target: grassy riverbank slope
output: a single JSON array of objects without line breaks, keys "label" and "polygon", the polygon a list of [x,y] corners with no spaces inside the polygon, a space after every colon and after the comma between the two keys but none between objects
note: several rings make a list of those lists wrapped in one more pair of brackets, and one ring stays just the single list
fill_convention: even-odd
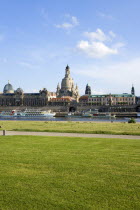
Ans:
[{"label": "grassy riverbank slope", "polygon": [[121,209],[140,209],[140,193],[139,178],[140,170],[139,165],[140,159],[139,152],[140,142],[139,140],[107,139],[91,139],[81,138],[59,137],[44,137],[22,136],[1,136],[0,139],[0,191],[0,209],[6,210],[15,209],[13,210],[22,209]]},{"label": "grassy riverbank slope", "polygon": [[87,133],[106,134],[115,134],[134,135],[140,135],[140,123],[132,124],[120,122],[112,122],[114,123],[108,122],[99,122],[101,123],[95,122],[69,122],[71,121],[64,122],[54,121],[56,122],[50,121],[0,121],[1,130],[5,130],[24,131],[36,131],[55,132],[59,132],[78,133]]}]

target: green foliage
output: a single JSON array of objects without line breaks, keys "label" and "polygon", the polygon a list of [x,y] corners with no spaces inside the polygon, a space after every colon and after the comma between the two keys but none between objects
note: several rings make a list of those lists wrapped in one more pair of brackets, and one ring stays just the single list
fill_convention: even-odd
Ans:
[{"label": "green foliage", "polygon": [[130,123],[136,123],[136,120],[133,118],[132,118],[127,122]]},{"label": "green foliage", "polygon": [[91,139],[81,138],[59,137],[44,137],[22,136],[1,136],[0,139],[0,181],[0,209],[4,210],[33,209],[120,209],[140,209],[140,197],[139,178],[140,170],[139,166],[140,158],[139,154],[140,140],[107,139]]}]

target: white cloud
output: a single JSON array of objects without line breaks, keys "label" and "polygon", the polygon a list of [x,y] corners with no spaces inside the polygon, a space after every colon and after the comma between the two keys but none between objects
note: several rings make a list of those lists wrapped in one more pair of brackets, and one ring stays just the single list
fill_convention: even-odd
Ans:
[{"label": "white cloud", "polygon": [[83,41],[83,40],[79,42],[77,46],[77,50],[78,49],[83,52],[88,56],[94,58],[101,58],[107,56],[107,55],[116,54],[118,53],[118,50],[116,49],[111,48],[105,45],[104,43],[100,42],[95,42]]},{"label": "white cloud", "polygon": [[71,18],[72,22],[75,26],[79,25],[79,21],[78,21],[77,17],[73,16]]},{"label": "white cloud", "polygon": [[105,91],[101,89],[97,90],[98,89],[93,89],[92,94],[96,95],[100,95],[105,94]]},{"label": "white cloud", "polygon": [[28,62],[20,61],[22,62],[18,62],[18,64],[29,69],[36,69],[37,67],[37,66],[32,64]]},{"label": "white cloud", "polygon": [[109,31],[109,35],[113,38],[117,37],[116,36],[116,35],[113,31]]},{"label": "white cloud", "polygon": [[24,93],[39,93],[39,90],[35,89],[26,89],[25,88]]},{"label": "white cloud", "polygon": [[97,15],[102,18],[105,19],[115,20],[114,19],[114,17],[112,15],[103,13],[102,12],[98,12],[98,14]]},{"label": "white cloud", "polygon": [[[109,31],[108,35],[107,33],[106,35],[102,30],[98,28],[95,32],[84,32],[84,36],[85,36],[89,39],[87,40],[82,40],[78,42],[77,47],[78,50],[84,53],[88,56],[92,58],[102,58],[109,55],[114,55],[119,53],[119,49],[124,46],[124,44],[119,42],[115,43],[113,43],[113,39],[117,36],[116,35],[113,31]],[[109,42],[113,45],[108,44],[105,42]]]},{"label": "white cloud", "polygon": [[112,41],[115,37],[116,39],[116,35],[113,31],[109,31],[108,34],[106,34],[99,28],[94,32],[84,32],[84,36],[85,36],[89,39],[93,41],[99,41],[103,42],[108,41]]},{"label": "white cloud", "polygon": [[[95,85],[89,84],[91,88],[91,93],[94,95],[99,95],[106,94],[105,90],[104,90],[100,88],[95,88]],[[84,83],[83,86],[79,88],[79,91],[80,95],[84,95],[85,93],[85,89],[86,85]],[[79,84],[78,85],[79,87]]]},{"label": "white cloud", "polygon": [[71,29],[79,25],[79,22],[77,18],[78,17],[67,15],[64,16],[68,19],[70,19],[68,21],[61,24],[56,24],[55,27],[64,29],[68,30],[66,29]]},{"label": "white cloud", "polygon": [[67,22],[64,23],[60,25],[56,25],[57,29],[58,28],[68,29],[73,27],[73,24],[69,23],[65,23]]},{"label": "white cloud", "polygon": [[136,58],[134,58],[130,60],[122,62],[114,63],[110,65],[99,65],[95,66],[95,65],[86,66],[86,67],[76,71],[75,73],[76,73],[79,75],[83,75],[94,79],[95,82],[96,80],[97,87],[99,81],[104,83],[104,89],[107,90],[112,93],[117,93],[130,92],[130,89],[133,83],[136,90],[136,94],[139,95],[140,95],[140,88],[139,84],[140,72],[140,57]]},{"label": "white cloud", "polygon": [[118,42],[114,44],[113,43],[112,47],[118,49],[119,49],[125,46],[125,44],[121,42]]},{"label": "white cloud", "polygon": [[104,41],[108,39],[108,38],[101,29],[98,29],[94,32],[85,32],[84,35],[91,40]]},{"label": "white cloud", "polygon": [[31,92],[32,93],[38,93],[40,91],[36,89],[32,89]]}]

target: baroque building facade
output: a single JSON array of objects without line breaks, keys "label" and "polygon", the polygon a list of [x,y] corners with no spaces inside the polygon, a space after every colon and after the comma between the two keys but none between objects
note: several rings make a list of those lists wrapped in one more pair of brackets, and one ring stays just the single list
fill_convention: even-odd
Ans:
[{"label": "baroque building facade", "polygon": [[67,64],[65,71],[65,76],[62,80],[61,85],[61,89],[58,84],[57,89],[57,91],[55,92],[51,92],[44,88],[37,93],[24,93],[24,92],[21,88],[17,88],[15,91],[13,87],[9,82],[4,86],[3,93],[0,93],[0,106],[34,106],[32,107],[44,106],[48,105],[51,106],[51,105],[55,106],[60,105],[65,106],[69,104],[72,100],[78,101],[79,97],[79,93],[77,84],[75,87],[73,79],[71,77],[70,73],[70,69],[68,65]]},{"label": "baroque building facade", "polygon": [[52,98],[56,97],[56,94],[54,92],[50,92],[45,88],[44,88],[37,93],[24,93],[22,89],[20,88],[16,88],[18,89],[14,91],[13,87],[8,81],[8,84],[6,84],[3,90],[3,93],[0,94],[0,106],[45,106],[47,105],[49,100]]},{"label": "baroque building facade", "polygon": [[127,106],[135,105],[137,102],[135,95],[135,90],[133,84],[131,90],[131,94],[126,93],[120,94],[113,94],[95,95],[91,95],[91,89],[89,85],[87,83],[85,90],[85,95],[81,96],[79,99],[79,105],[82,106],[121,106],[129,105]]},{"label": "baroque building facade", "polygon": [[135,105],[136,103],[136,97],[134,95],[125,93],[123,94],[113,94],[97,95],[88,95],[90,96],[85,95],[81,96],[79,100],[79,105],[86,106],[86,105],[89,106],[89,105],[92,106],[118,106],[123,105],[121,106],[126,105]]}]

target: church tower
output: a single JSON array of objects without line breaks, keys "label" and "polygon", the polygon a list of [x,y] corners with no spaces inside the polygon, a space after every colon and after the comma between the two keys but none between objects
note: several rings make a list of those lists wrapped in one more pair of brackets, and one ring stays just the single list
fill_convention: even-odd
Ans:
[{"label": "church tower", "polygon": [[135,95],[135,90],[133,85],[132,84],[131,93],[133,95]]},{"label": "church tower", "polygon": [[57,86],[56,96],[59,96],[60,92],[60,87],[59,82]]},{"label": "church tower", "polygon": [[87,83],[85,91],[85,95],[91,95],[91,88]]}]

